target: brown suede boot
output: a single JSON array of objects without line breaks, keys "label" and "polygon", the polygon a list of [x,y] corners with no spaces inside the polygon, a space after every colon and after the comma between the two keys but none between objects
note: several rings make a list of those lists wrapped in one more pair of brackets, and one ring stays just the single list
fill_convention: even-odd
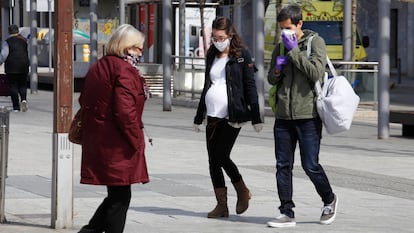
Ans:
[{"label": "brown suede boot", "polygon": [[227,203],[227,188],[225,187],[223,188],[218,188],[214,189],[215,195],[217,200],[217,204],[215,208],[210,212],[207,214],[208,218],[213,218],[228,217],[229,215],[229,213]]},{"label": "brown suede boot", "polygon": [[237,197],[236,212],[237,214],[241,214],[247,210],[249,205],[249,201],[252,195],[248,188],[246,186],[242,178],[239,182],[233,183],[234,186],[237,193]]}]

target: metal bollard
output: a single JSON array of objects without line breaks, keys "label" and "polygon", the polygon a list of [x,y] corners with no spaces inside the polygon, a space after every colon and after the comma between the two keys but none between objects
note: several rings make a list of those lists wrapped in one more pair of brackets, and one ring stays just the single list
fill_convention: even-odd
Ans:
[{"label": "metal bollard", "polygon": [[5,188],[6,182],[5,180],[7,176],[8,151],[9,128],[9,120],[10,112],[6,107],[2,106],[0,106],[0,146],[1,144],[0,153],[0,223],[4,223],[6,222],[5,213]]}]

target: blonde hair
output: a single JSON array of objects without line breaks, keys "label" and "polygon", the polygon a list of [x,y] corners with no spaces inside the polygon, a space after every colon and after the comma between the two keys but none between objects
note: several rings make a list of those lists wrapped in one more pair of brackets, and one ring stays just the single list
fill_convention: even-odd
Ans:
[{"label": "blonde hair", "polygon": [[133,47],[137,47],[142,48],[145,40],[145,35],[130,24],[124,24],[119,26],[108,41],[106,49],[106,55],[115,55],[120,57],[124,56],[127,49]]}]

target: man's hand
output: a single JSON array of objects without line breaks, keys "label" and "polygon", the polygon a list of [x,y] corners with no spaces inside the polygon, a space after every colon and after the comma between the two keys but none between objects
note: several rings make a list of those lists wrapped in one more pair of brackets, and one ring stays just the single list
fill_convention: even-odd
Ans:
[{"label": "man's hand", "polygon": [[289,35],[286,34],[282,32],[282,36],[281,34],[282,40],[283,42],[288,51],[289,51],[297,47],[298,47],[298,42],[295,34]]},{"label": "man's hand", "polygon": [[276,59],[276,63],[275,68],[276,72],[280,72],[282,70],[283,66],[284,65],[288,64],[288,57],[286,56],[277,56]]}]

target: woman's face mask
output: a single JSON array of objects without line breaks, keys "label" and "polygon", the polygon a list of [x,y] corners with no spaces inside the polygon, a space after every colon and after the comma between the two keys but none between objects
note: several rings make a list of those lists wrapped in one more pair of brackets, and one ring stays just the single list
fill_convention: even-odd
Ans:
[{"label": "woman's face mask", "polygon": [[124,58],[131,64],[133,65],[137,65],[140,61],[141,56],[139,56],[136,54],[127,53]]},{"label": "woman's face mask", "polygon": [[214,46],[221,52],[223,52],[230,44],[230,39],[229,38],[225,39],[225,40],[221,42],[215,41],[213,41]]},{"label": "woman's face mask", "polygon": [[140,61],[141,56],[139,56],[135,54],[128,54],[128,55],[132,60],[134,63],[139,63]]},{"label": "woman's face mask", "polygon": [[124,58],[130,63],[134,65],[137,65],[140,61],[140,59],[143,54],[143,48],[137,45],[135,45],[126,49],[125,52]]}]

